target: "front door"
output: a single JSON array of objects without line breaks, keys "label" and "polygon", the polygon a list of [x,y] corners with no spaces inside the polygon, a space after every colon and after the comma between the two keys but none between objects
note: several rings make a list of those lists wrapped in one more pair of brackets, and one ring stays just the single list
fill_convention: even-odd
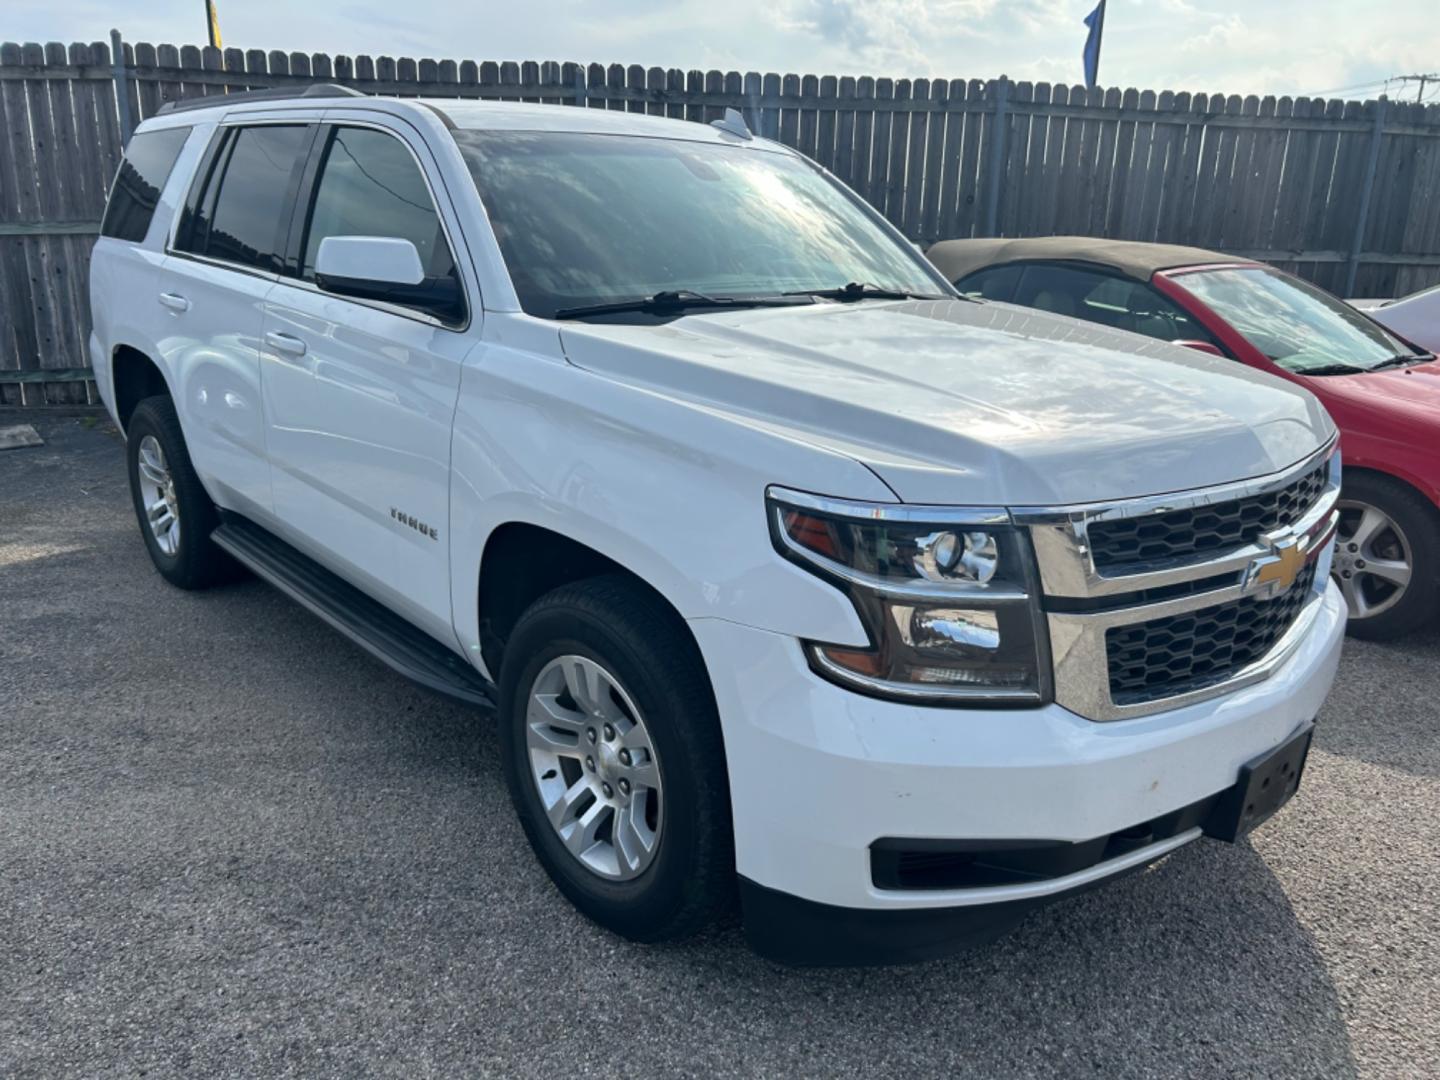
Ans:
[{"label": "front door", "polygon": [[320,241],[329,236],[385,236],[413,241],[429,276],[458,275],[453,245],[424,170],[433,167],[425,147],[402,127],[376,124],[337,125],[321,131],[308,199],[291,232],[295,264],[265,299],[262,344],[262,382],[275,511],[281,533],[448,644],[454,644],[449,585],[449,499],[451,431],[463,360],[473,343],[465,323],[395,304],[350,299],[323,292],[315,283],[314,264]]}]

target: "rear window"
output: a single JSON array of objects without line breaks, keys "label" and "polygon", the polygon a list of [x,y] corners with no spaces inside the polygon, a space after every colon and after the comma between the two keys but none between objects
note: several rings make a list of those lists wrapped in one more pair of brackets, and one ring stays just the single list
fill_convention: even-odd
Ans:
[{"label": "rear window", "polygon": [[136,133],[131,139],[111,190],[101,227],[102,236],[138,243],[144,242],[164,185],[191,130],[188,126]]},{"label": "rear window", "polygon": [[199,197],[181,243],[184,250],[248,267],[277,272],[281,266],[281,252],[288,227],[293,175],[308,144],[309,130],[305,125],[259,125],[236,129],[228,135],[229,142],[220,154],[208,184]]}]

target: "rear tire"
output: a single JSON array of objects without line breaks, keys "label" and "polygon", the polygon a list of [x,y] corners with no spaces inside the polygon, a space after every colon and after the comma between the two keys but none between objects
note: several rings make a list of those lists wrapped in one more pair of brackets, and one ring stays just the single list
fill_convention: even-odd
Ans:
[{"label": "rear tire", "polygon": [[[1410,486],[1394,478],[1377,473],[1346,470],[1340,499],[1341,521],[1337,535],[1332,572],[1350,608],[1349,633],[1354,637],[1372,640],[1393,640],[1415,631],[1435,616],[1440,598],[1440,511]],[[1402,580],[1404,567],[1408,567],[1408,580]]]},{"label": "rear tire", "polygon": [[505,648],[500,681],[500,742],[508,787],[522,825],[540,861],[561,891],[586,917],[636,942],[676,940],[701,929],[734,903],[734,859],[727,772],[717,710],[702,659],[682,620],[661,599],[625,577],[606,576],[563,586],[540,598],[521,616]]},{"label": "rear tire", "polygon": [[155,568],[170,584],[189,590],[202,589],[235,575],[237,565],[209,539],[218,522],[218,513],[193,468],[172,399],[165,395],[146,398],[137,405],[127,426],[127,463],[132,500],[143,539]]}]

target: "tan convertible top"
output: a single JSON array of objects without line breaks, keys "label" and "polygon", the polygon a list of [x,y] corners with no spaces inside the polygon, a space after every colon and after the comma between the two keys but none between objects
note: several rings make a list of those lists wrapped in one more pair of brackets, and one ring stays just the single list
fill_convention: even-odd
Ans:
[{"label": "tan convertible top", "polygon": [[977,270],[1012,262],[1037,260],[1083,262],[1102,266],[1140,281],[1148,281],[1156,271],[1183,266],[1254,261],[1194,247],[1085,237],[1058,236],[1037,238],[983,238],[940,241],[928,249],[927,256],[952,283]]}]

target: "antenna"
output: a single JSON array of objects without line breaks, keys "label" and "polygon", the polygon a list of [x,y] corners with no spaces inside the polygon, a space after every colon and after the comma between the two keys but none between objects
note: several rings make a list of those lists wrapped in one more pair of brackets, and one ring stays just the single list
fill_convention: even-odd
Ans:
[{"label": "antenna", "polygon": [[732,107],[727,107],[723,119],[712,121],[711,126],[723,132],[734,135],[745,140],[751,140],[754,136],[740,112]]}]

